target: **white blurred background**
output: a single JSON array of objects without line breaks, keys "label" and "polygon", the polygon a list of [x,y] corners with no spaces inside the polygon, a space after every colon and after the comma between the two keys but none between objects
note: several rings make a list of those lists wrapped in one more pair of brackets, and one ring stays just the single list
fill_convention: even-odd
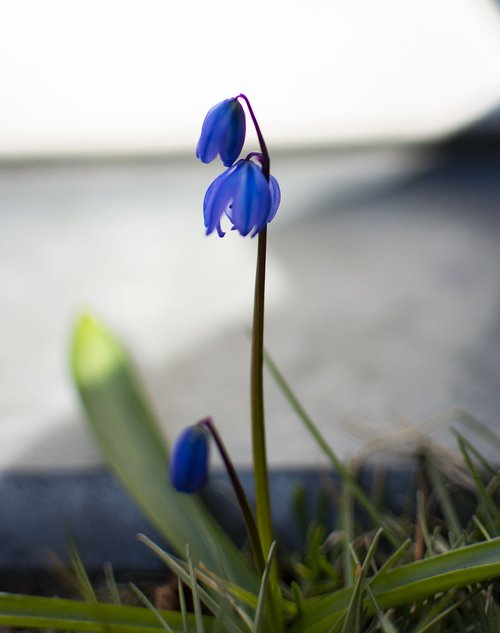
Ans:
[{"label": "white blurred background", "polygon": [[426,0],[403,2],[396,0],[313,0],[305,4],[288,0],[255,0],[250,3],[223,0],[174,2],[170,0],[0,0],[0,155],[23,156],[104,152],[156,152],[190,150],[199,130],[201,117],[211,105],[242,90],[250,96],[273,146],[326,145],[331,143],[397,139],[420,139],[452,131],[499,104],[500,97],[500,16],[492,0]]},{"label": "white blurred background", "polygon": [[[204,237],[200,210],[204,191],[220,167],[197,164],[194,149],[205,112],[215,103],[243,91],[250,97],[273,155],[273,170],[283,189],[283,203],[270,232],[267,340],[273,354],[327,438],[341,455],[349,454],[380,430],[425,419],[438,411],[462,404],[494,427],[500,414],[497,392],[500,253],[496,218],[500,197],[496,164],[488,156],[442,157],[431,145],[496,111],[500,103],[500,13],[489,0],[363,0],[295,1],[172,0],[0,0],[0,469],[82,468],[100,463],[100,456],[85,426],[68,373],[68,340],[79,312],[92,309],[120,334],[134,354],[168,435],[208,413],[214,415],[238,464],[249,463],[247,328],[251,311],[255,242],[232,235],[223,239]],[[274,465],[316,464],[322,458],[273,386],[268,387],[269,452]]]}]

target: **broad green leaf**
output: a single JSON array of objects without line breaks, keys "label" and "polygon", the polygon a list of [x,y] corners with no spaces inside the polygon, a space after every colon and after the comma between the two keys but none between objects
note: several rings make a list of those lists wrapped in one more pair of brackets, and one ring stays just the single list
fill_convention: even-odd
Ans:
[{"label": "broad green leaf", "polygon": [[[71,600],[0,593],[0,626],[10,626],[41,629],[59,629],[75,631],[89,631],[101,633],[165,633],[165,629],[160,626],[154,613],[144,608],[98,603],[93,604]],[[183,629],[182,615],[178,612],[160,611],[161,615],[175,633],[182,633]],[[204,622],[206,633],[213,630],[214,619],[204,615]]]},{"label": "broad green leaf", "polygon": [[95,319],[85,315],[78,322],[72,345],[72,363],[73,375],[92,429],[108,464],[139,507],[173,548],[182,556],[188,542],[195,565],[201,561],[220,575],[231,579],[243,586],[258,591],[257,577],[247,565],[240,551],[236,548],[196,496],[177,493],[168,480],[168,452],[165,440],[151,411],[128,358],[120,342]]},{"label": "broad green leaf", "polygon": [[[498,577],[500,576],[500,537],[488,541],[464,547],[380,573],[369,581],[374,596],[380,608],[387,609],[414,602],[441,592]],[[301,615],[290,629],[291,633],[320,633],[327,632],[344,614],[348,607],[353,587],[347,587],[326,597],[316,598],[305,601]],[[370,612],[370,603],[365,599],[365,606]]]}]

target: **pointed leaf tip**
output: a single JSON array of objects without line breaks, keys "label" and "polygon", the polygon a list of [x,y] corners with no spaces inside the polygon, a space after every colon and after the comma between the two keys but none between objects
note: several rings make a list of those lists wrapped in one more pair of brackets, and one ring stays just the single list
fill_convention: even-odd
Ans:
[{"label": "pointed leaf tip", "polygon": [[71,356],[73,374],[78,384],[89,385],[100,382],[113,374],[125,361],[125,356],[121,345],[94,315],[86,314],[80,317],[76,326],[72,342]]}]

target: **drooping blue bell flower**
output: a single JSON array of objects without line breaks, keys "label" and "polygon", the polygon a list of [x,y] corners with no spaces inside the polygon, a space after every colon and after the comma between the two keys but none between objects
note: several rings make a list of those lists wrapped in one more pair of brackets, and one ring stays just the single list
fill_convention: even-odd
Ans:
[{"label": "drooping blue bell flower", "polygon": [[252,237],[256,235],[274,218],[280,203],[281,195],[279,185],[273,176],[267,181],[260,167],[248,158],[240,160],[215,179],[207,191],[204,200],[204,219],[207,236],[216,229],[220,237],[224,236],[220,223],[223,213],[227,216],[233,225],[233,229],[238,230],[243,237],[252,232]]},{"label": "drooping blue bell flower", "polygon": [[242,149],[245,140],[246,126],[245,113],[239,101],[235,97],[223,101],[212,108],[206,116],[196,150],[196,155],[203,163],[208,163],[214,160],[218,154],[225,166],[230,167],[238,157]]},{"label": "drooping blue bell flower", "polygon": [[209,431],[205,426],[199,424],[186,428],[180,435],[175,443],[172,452],[170,466],[170,477],[172,485],[177,491],[187,493],[193,493],[198,491],[205,484],[208,477],[209,449]]}]

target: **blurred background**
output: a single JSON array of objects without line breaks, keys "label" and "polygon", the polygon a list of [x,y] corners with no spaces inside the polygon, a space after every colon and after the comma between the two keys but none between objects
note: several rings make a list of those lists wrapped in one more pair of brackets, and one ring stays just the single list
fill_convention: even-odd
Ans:
[{"label": "blurred background", "polygon": [[[196,162],[194,150],[206,110],[223,99],[245,91],[251,100],[271,152],[273,172],[282,187],[282,206],[270,229],[266,337],[268,349],[321,430],[340,455],[349,455],[371,440],[398,429],[406,440],[424,431],[452,446],[445,429],[462,406],[492,429],[498,428],[500,365],[500,13],[491,0],[337,1],[235,3],[228,0],[170,2],[166,0],[73,0],[0,0],[0,468],[30,470],[95,467],[101,459],[83,420],[69,374],[68,346],[77,315],[90,310],[114,328],[130,349],[168,436],[205,415],[212,413],[238,465],[250,462],[248,389],[249,339],[256,241],[235,235],[204,237],[201,208],[204,192],[221,167]],[[267,407],[270,460],[276,466],[318,464],[322,458],[269,378]],[[247,148],[257,145],[251,129]]]}]

